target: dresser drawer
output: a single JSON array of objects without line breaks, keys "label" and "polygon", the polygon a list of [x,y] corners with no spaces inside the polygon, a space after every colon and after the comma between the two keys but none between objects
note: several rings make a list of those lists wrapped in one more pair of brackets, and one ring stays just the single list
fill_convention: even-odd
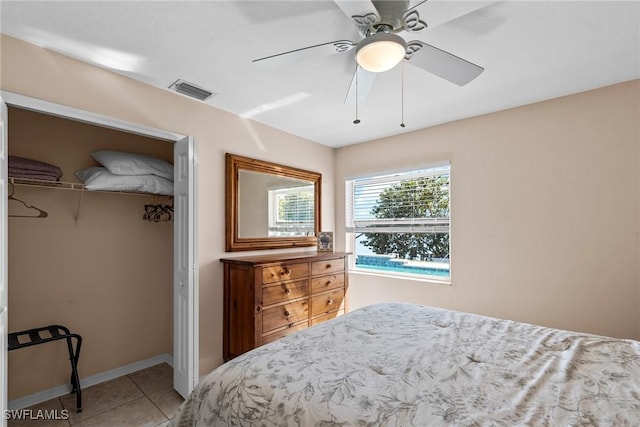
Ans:
[{"label": "dresser drawer", "polygon": [[344,258],[338,258],[336,259],[332,259],[321,261],[316,261],[311,263],[311,275],[313,276],[338,272],[344,271],[345,265]]},{"label": "dresser drawer", "polygon": [[222,341],[223,359],[227,361],[247,351],[327,320],[348,311],[348,253],[340,252],[307,252],[293,251],[289,253],[263,254],[221,259],[224,269],[223,333]]},{"label": "dresser drawer", "polygon": [[262,311],[263,330],[263,334],[281,327],[293,324],[299,321],[308,319],[309,312],[308,305],[308,300],[304,299],[264,310]]},{"label": "dresser drawer", "polygon": [[265,284],[280,281],[284,281],[304,278],[309,276],[309,263],[299,263],[297,264],[282,264],[263,268],[263,283]]},{"label": "dresser drawer", "polygon": [[345,278],[344,273],[336,274],[318,277],[314,277],[311,281],[311,293],[314,294],[336,288],[344,288]]},{"label": "dresser drawer", "polygon": [[338,310],[342,307],[344,299],[344,288],[330,292],[312,296],[311,299],[311,316],[314,317],[318,315]]},{"label": "dresser drawer", "polygon": [[292,326],[286,328],[269,334],[263,335],[261,340],[263,345],[281,338],[285,336],[289,335],[307,328],[308,327],[307,322],[303,322],[303,323]]},{"label": "dresser drawer", "polygon": [[262,288],[262,303],[264,306],[296,299],[308,296],[308,280],[306,279],[297,281],[276,283],[277,284],[270,284]]},{"label": "dresser drawer", "polygon": [[339,311],[335,311],[324,314],[317,317],[314,317],[311,321],[311,326],[313,326],[324,322],[327,321],[344,314],[344,310],[337,310]]}]

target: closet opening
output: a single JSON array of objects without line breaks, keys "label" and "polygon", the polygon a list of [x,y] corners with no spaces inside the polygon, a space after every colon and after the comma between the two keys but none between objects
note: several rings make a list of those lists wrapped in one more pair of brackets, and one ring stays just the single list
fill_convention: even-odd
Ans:
[{"label": "closet opening", "polygon": [[[9,102],[7,154],[53,164],[61,169],[60,183],[37,185],[17,179],[8,178],[13,196],[48,214],[31,217],[23,205],[8,201],[8,264],[8,331],[24,330],[52,324],[64,325],[84,338],[78,371],[84,387],[163,362],[174,366],[174,387],[181,394],[188,394],[197,379],[197,317],[194,313],[197,301],[194,232],[194,210],[193,139],[142,127],[76,110],[68,115],[47,109],[35,109]],[[90,155],[100,149],[148,155],[185,168],[187,173],[177,173],[187,180],[176,184],[176,194],[171,196],[109,191],[87,191],[75,172],[101,165]],[[68,362],[63,351],[54,343],[45,346],[36,346],[8,353],[8,399],[11,407],[27,406],[52,397],[69,381]]]}]

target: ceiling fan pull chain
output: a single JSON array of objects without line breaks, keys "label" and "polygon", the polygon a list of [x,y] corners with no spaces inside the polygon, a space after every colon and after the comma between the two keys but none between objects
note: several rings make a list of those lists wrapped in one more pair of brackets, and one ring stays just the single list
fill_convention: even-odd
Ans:
[{"label": "ceiling fan pull chain", "polygon": [[401,66],[401,122],[400,127],[404,128],[405,127],[404,118],[404,61],[402,61]]},{"label": "ceiling fan pull chain", "polygon": [[355,120],[352,122],[356,125],[360,123],[360,121],[358,117],[358,103],[359,105],[358,98],[358,65],[356,62],[355,77]]}]

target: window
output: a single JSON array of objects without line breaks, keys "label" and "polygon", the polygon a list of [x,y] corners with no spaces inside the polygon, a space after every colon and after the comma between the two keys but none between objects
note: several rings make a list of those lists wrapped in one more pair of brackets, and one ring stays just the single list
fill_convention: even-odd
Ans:
[{"label": "window", "polygon": [[269,211],[269,236],[291,236],[295,235],[304,236],[310,236],[314,234],[314,185],[306,185],[297,187],[274,189],[268,191]]},{"label": "window", "polygon": [[446,280],[450,279],[450,255],[449,251],[450,233],[450,187],[449,180],[451,166],[447,163],[437,165],[421,170],[355,179],[346,181],[346,230],[352,240],[355,254],[355,271],[372,271],[395,275],[408,276]]}]

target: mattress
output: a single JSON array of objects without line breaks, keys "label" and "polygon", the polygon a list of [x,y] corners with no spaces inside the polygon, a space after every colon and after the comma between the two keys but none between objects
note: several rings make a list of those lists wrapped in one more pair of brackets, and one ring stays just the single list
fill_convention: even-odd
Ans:
[{"label": "mattress", "polygon": [[503,426],[640,425],[640,342],[572,332],[437,308],[400,303],[388,303],[365,307],[248,352],[220,366],[199,383],[171,422],[171,426],[245,425],[250,426],[420,426],[456,425]]}]

